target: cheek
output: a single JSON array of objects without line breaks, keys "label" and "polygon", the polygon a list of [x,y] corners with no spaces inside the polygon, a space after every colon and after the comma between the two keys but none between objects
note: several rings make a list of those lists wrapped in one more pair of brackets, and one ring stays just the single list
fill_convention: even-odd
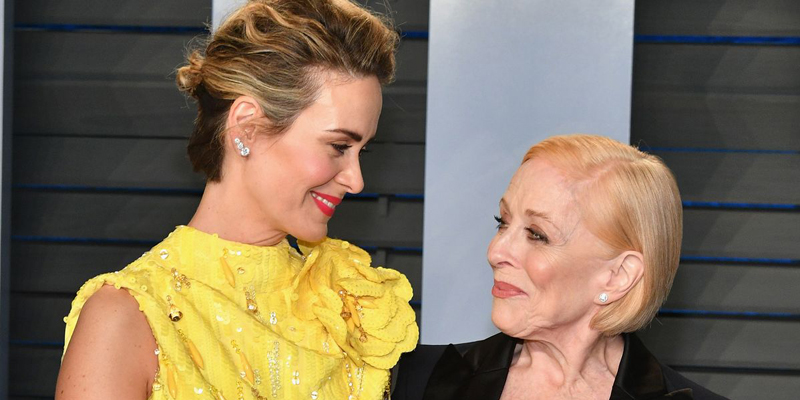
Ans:
[{"label": "cheek", "polygon": [[527,277],[533,285],[541,289],[549,287],[557,278],[558,266],[558,259],[539,253],[527,258],[524,269]]},{"label": "cheek", "polygon": [[302,176],[304,190],[323,185],[332,179],[338,171],[336,161],[327,156],[316,155],[296,158],[293,163],[294,165],[293,171],[289,179],[295,179],[299,181]]},{"label": "cheek", "polygon": [[563,255],[561,256],[553,256],[540,259],[536,266],[532,265],[526,270],[536,290],[535,304],[541,314],[551,316],[556,320],[571,319],[582,312],[583,303],[579,300],[585,298],[585,293],[591,291],[591,266],[587,264],[587,260]]},{"label": "cheek", "polygon": [[316,181],[325,182],[330,181],[336,175],[339,170],[337,162],[329,159],[318,159],[317,161],[309,166],[309,175],[313,177]]},{"label": "cheek", "polygon": [[529,280],[530,290],[530,302],[526,305],[530,311],[541,316],[552,316],[559,313],[565,306],[565,299],[571,298],[576,287],[576,276],[568,260],[552,255],[548,255],[539,253],[536,257],[529,258],[526,264],[524,277]]}]

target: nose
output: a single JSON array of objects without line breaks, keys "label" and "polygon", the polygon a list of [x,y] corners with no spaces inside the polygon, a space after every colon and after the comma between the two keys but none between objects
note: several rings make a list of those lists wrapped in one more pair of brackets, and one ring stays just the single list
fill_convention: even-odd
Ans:
[{"label": "nose", "polygon": [[353,159],[348,162],[344,169],[337,174],[336,181],[346,187],[348,193],[355,194],[360,193],[364,187],[364,182],[358,156],[356,155]]},{"label": "nose", "polygon": [[487,259],[492,268],[501,268],[515,265],[514,260],[511,243],[511,235],[507,232],[497,232],[491,241],[487,250]]}]

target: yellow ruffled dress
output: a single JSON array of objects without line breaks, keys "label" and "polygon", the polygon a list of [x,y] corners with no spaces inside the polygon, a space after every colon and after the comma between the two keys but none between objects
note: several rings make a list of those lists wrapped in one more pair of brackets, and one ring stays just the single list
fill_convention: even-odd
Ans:
[{"label": "yellow ruffled dress", "polygon": [[85,301],[105,284],[127,289],[137,301],[156,338],[159,369],[150,399],[380,399],[388,388],[389,371],[397,362],[401,353],[413,350],[419,337],[415,314],[408,303],[413,291],[406,277],[395,270],[371,267],[369,254],[347,242],[328,238],[317,244],[300,243],[301,255],[285,241],[275,246],[261,247],[227,241],[182,225],[150,251],[122,270],[92,278],[80,290],[66,319],[65,352]]}]

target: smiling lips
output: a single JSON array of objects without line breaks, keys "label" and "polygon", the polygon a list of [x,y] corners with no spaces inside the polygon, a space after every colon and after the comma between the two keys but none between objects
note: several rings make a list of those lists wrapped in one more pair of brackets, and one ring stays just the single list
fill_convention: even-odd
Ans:
[{"label": "smiling lips", "polygon": [[315,203],[325,215],[329,217],[333,216],[336,206],[341,203],[342,199],[332,196],[312,191],[311,195]]},{"label": "smiling lips", "polygon": [[495,280],[494,285],[491,292],[494,297],[503,298],[507,298],[526,294],[522,290],[515,286],[508,283],[503,282]]}]

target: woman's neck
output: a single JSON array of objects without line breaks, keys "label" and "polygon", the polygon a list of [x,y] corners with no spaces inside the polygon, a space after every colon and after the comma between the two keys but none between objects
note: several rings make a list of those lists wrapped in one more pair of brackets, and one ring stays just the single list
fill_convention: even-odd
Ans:
[{"label": "woman's neck", "polygon": [[606,337],[596,331],[587,328],[582,330],[573,328],[567,330],[545,332],[525,340],[518,357],[511,367],[520,373],[526,374],[530,373],[543,378],[554,387],[571,388],[583,382],[589,383],[592,387],[600,382],[610,382],[609,386],[613,384],[624,349],[624,341],[620,336]]},{"label": "woman's neck", "polygon": [[211,182],[207,183],[199,205],[194,215],[188,225],[203,232],[210,233],[215,233],[222,239],[249,244],[263,246],[275,245],[285,238],[286,233],[278,229],[272,228],[273,224],[264,217],[262,213],[254,203],[247,201],[249,196],[241,189],[242,185],[236,185],[230,180],[223,182]]}]

